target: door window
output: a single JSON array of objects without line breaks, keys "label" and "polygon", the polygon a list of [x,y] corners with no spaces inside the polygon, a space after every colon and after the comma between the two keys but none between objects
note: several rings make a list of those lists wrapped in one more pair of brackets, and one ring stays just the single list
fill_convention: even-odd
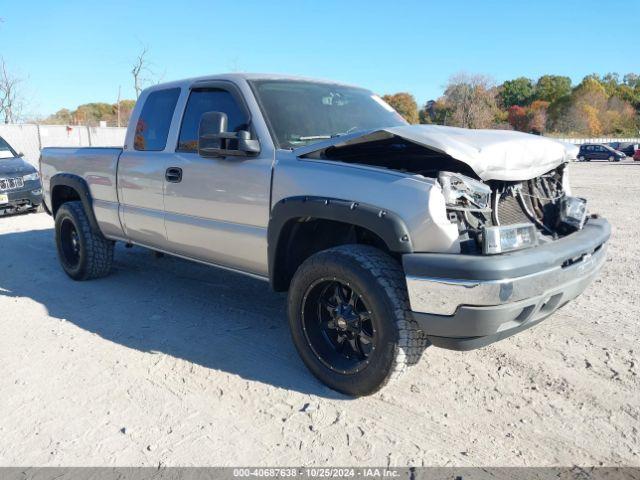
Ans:
[{"label": "door window", "polygon": [[196,152],[197,150],[199,125],[202,114],[213,111],[226,113],[228,118],[228,123],[227,130],[231,132],[248,129],[248,117],[244,110],[231,93],[226,90],[215,88],[207,88],[194,90],[190,94],[182,121],[177,150],[184,152]]},{"label": "door window", "polygon": [[141,114],[136,125],[134,144],[135,150],[146,151],[161,151],[165,149],[168,134],[175,108],[180,92],[180,88],[175,88],[155,91],[149,94],[142,109]]}]

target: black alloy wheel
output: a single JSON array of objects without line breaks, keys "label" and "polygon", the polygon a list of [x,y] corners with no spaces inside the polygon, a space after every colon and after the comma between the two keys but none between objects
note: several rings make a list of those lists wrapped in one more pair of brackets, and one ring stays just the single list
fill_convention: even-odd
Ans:
[{"label": "black alloy wheel", "polygon": [[60,234],[62,259],[68,267],[73,269],[77,267],[80,260],[80,254],[81,248],[79,235],[73,223],[69,218],[65,218],[61,223],[60,228]]},{"label": "black alloy wheel", "polygon": [[376,331],[369,309],[356,289],[346,281],[334,278],[320,278],[309,287],[303,299],[301,322],[307,343],[317,358],[329,369],[344,374],[354,374],[369,365],[369,357],[375,349]]}]

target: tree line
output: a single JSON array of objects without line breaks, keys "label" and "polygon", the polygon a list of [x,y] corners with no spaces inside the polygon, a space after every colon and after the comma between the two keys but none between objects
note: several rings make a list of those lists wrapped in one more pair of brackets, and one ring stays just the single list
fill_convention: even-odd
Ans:
[{"label": "tree line", "polygon": [[409,123],[435,124],[474,128],[496,128],[511,129],[538,134],[594,136],[637,136],[640,128],[640,75],[631,72],[621,77],[616,72],[603,75],[593,74],[586,76],[578,85],[573,85],[570,77],[555,75],[543,75],[536,80],[520,77],[497,84],[488,76],[460,73],[450,78],[441,97],[427,102],[419,108],[413,95],[406,92],[384,95],[384,99],[400,113]]}]

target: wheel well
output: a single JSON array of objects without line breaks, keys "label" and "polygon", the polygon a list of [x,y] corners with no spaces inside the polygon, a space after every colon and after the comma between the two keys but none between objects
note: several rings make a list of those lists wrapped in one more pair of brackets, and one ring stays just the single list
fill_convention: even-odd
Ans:
[{"label": "wheel well", "polygon": [[332,220],[311,218],[299,218],[290,220],[285,224],[279,237],[272,276],[272,284],[275,291],[287,291],[292,278],[300,264],[317,252],[340,245],[351,244],[363,244],[373,246],[395,257],[383,240],[375,233],[363,227]]},{"label": "wheel well", "polygon": [[51,195],[51,208],[52,214],[55,218],[56,213],[58,209],[62,204],[70,201],[81,200],[80,194],[73,188],[66,185],[57,185],[53,187]]}]

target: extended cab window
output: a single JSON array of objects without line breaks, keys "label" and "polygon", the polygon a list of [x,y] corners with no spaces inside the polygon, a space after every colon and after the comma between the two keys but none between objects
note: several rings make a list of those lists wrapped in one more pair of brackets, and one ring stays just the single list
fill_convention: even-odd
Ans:
[{"label": "extended cab window", "polygon": [[179,138],[177,151],[192,152],[197,151],[199,125],[202,114],[213,111],[226,113],[228,118],[228,123],[227,130],[231,132],[248,129],[248,118],[242,107],[238,103],[232,94],[228,91],[216,88],[206,88],[192,91],[189,97],[183,118]]},{"label": "extended cab window", "polygon": [[150,93],[146,100],[136,126],[134,145],[135,150],[146,151],[162,151],[165,147],[171,122],[180,92],[179,88],[161,90]]}]

